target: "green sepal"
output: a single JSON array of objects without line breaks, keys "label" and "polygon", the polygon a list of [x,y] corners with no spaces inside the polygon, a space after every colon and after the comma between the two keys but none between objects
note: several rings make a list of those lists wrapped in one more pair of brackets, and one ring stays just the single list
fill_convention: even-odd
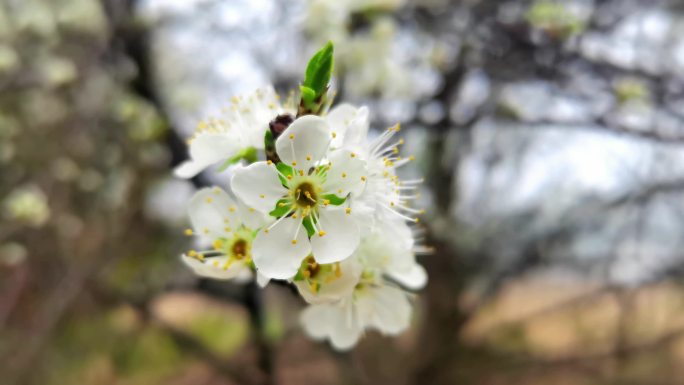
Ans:
[{"label": "green sepal", "polygon": [[253,163],[257,161],[257,152],[256,148],[252,147],[248,147],[243,149],[234,156],[226,160],[218,169],[219,172],[224,171],[231,165],[235,164],[243,159],[249,163],[249,164]]},{"label": "green sepal", "polygon": [[[286,214],[290,211],[291,206],[286,198],[283,198],[278,201],[276,205],[276,208],[270,212],[269,211],[269,215],[277,218],[281,217]],[[281,206],[281,203],[285,204]]]},{"label": "green sepal", "polygon": [[301,267],[300,270],[298,270],[296,274],[293,278],[293,281],[301,281],[305,279],[304,275],[302,273]]},{"label": "green sepal", "polygon": [[315,234],[315,230],[312,221],[311,216],[307,216],[302,222],[303,225],[307,231],[308,238],[314,235]]},{"label": "green sepal", "polygon": [[294,175],[294,168],[282,162],[280,162],[276,164],[276,167],[279,172],[279,178],[283,186],[286,187],[288,186],[288,182],[286,178],[289,175]]},{"label": "green sepal", "polygon": [[333,205],[338,206],[342,204],[346,201],[346,198],[340,197],[334,194],[326,194],[328,195],[323,195],[323,198],[327,200]]},{"label": "green sepal", "polygon": [[306,86],[300,86],[300,88],[301,100],[305,107],[310,109],[314,107],[315,103],[314,104],[316,97],[316,93],[313,89]]}]

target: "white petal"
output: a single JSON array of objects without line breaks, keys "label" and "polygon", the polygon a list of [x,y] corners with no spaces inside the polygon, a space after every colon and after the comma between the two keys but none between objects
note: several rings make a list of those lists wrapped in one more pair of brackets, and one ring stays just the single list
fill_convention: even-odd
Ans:
[{"label": "white petal", "polygon": [[357,308],[359,316],[369,325],[385,334],[395,335],[400,333],[407,329],[410,325],[412,307],[405,293],[402,290],[386,285],[369,289],[368,293],[359,297],[357,301]]},{"label": "white petal", "polygon": [[300,315],[300,321],[304,330],[311,338],[319,340],[327,338],[337,321],[336,319],[342,317],[340,310],[334,306],[328,305],[311,305],[303,310]]},{"label": "white petal", "polygon": [[274,165],[270,165],[265,162],[256,162],[246,167],[239,167],[235,169],[231,180],[231,184],[233,191],[242,201],[246,205],[266,214],[273,210],[276,206],[277,201],[287,194],[287,190],[282,185],[278,176],[278,173]]},{"label": "white petal", "polygon": [[223,268],[228,258],[227,256],[206,258],[204,262],[202,262],[194,258],[183,255],[182,260],[185,264],[193,270],[198,276],[222,280],[228,280],[239,276],[244,273],[245,268],[249,272],[250,269],[241,262],[234,262],[226,269]]},{"label": "white petal", "polygon": [[253,243],[252,248],[253,260],[259,272],[268,277],[274,279],[288,279],[295,275],[303,259],[310,254],[311,249],[311,245],[307,237],[306,229],[301,225],[301,219],[284,218],[269,230],[263,230],[258,233]]},{"label": "white petal", "polygon": [[350,256],[358,247],[360,240],[360,234],[358,226],[351,215],[345,213],[344,209],[321,209],[319,212],[319,222],[317,226],[326,233],[323,237],[315,233],[311,239],[311,244],[314,258],[320,263],[332,263],[341,261]]},{"label": "white petal", "polygon": [[265,288],[270,281],[270,278],[269,278],[258,271],[257,270],[256,276],[257,284],[258,284],[260,288]]},{"label": "white petal", "polygon": [[325,305],[312,305],[303,310],[300,316],[300,321],[306,334],[316,340],[329,339],[333,346],[337,350],[347,350],[353,347],[357,342],[362,334],[363,330],[359,325],[353,322],[347,322],[347,314],[350,309],[345,306],[323,304]]},{"label": "white petal", "polygon": [[259,211],[254,208],[246,206],[242,201],[238,199],[237,203],[238,211],[244,226],[255,231],[268,223],[272,222],[273,218]]},{"label": "white petal", "polygon": [[368,173],[366,166],[366,162],[360,159],[356,153],[346,150],[336,150],[331,153],[328,158],[331,164],[329,171],[328,169],[326,180],[323,187],[326,194],[334,194],[343,197],[350,193],[357,195],[361,193],[365,187]]},{"label": "white petal", "polygon": [[368,128],[368,119],[367,108],[362,108],[358,109],[350,104],[341,104],[332,109],[325,117],[330,126],[331,132],[335,134],[331,146],[334,148],[342,147],[348,132],[351,128],[351,136],[356,137],[365,125],[366,133]]},{"label": "white petal", "polygon": [[387,273],[391,277],[404,286],[409,289],[415,290],[422,289],[426,285],[427,281],[427,273],[421,265],[415,263],[409,268],[400,270],[388,269]]},{"label": "white petal", "polygon": [[223,237],[232,232],[226,229],[236,229],[241,225],[241,221],[236,209],[237,207],[233,199],[224,191],[217,187],[211,188],[204,188],[195,193],[190,202],[188,209],[189,217],[196,234],[210,241]]},{"label": "white petal", "polygon": [[203,169],[207,167],[207,165],[193,160],[187,160],[177,166],[174,170],[174,175],[179,178],[188,179],[193,177],[200,173]]},{"label": "white petal", "polygon": [[355,147],[362,146],[367,139],[369,127],[369,112],[367,107],[363,106],[357,110],[355,118],[349,126],[344,136],[344,141],[343,145],[346,147]]},{"label": "white petal", "polygon": [[240,149],[240,141],[234,135],[230,135],[226,133],[199,133],[190,143],[189,150],[191,161],[183,163],[175,170],[175,174],[179,177],[184,178],[189,178],[194,176],[205,168],[219,162],[230,158],[237,154]]},{"label": "white petal", "polygon": [[307,115],[297,119],[280,135],[276,141],[276,150],[279,157],[283,162],[289,165],[296,164],[295,168],[308,172],[309,168],[324,156],[331,140],[331,136],[329,128],[325,120],[320,117],[311,115]]}]

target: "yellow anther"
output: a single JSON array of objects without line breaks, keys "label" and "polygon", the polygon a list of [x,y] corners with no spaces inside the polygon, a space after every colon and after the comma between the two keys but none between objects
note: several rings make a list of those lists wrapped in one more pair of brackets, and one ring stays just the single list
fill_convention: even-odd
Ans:
[{"label": "yellow anther", "polygon": [[219,266],[219,262],[218,260],[214,260],[212,264],[213,266],[218,268]]},{"label": "yellow anther", "polygon": [[402,145],[404,144],[404,140],[402,137],[399,141],[399,144]]},{"label": "yellow anther", "polygon": [[264,229],[264,233],[267,233],[265,234],[269,233],[269,229]]},{"label": "yellow anther", "polygon": [[332,138],[336,138],[337,135],[336,132],[332,132]]},{"label": "yellow anther", "polygon": [[415,156],[411,155],[411,157],[410,155],[408,159],[411,161],[414,161],[415,160]]},{"label": "yellow anther", "polygon": [[323,202],[324,205],[326,206],[330,204],[330,200],[326,199],[324,199]]},{"label": "yellow anther", "polygon": [[297,240],[295,239],[294,239],[290,242],[294,245],[297,244]]},{"label": "yellow anther", "polygon": [[204,234],[209,234],[209,232],[210,232],[208,228],[205,228],[202,230]]},{"label": "yellow anther", "polygon": [[365,176],[361,176],[361,180],[365,182],[367,178]]},{"label": "yellow anther", "polygon": [[212,243],[213,248],[216,250],[220,250],[223,245],[223,243],[219,238]]},{"label": "yellow anther", "polygon": [[353,151],[350,155],[351,159],[352,158],[356,157],[356,155]]},{"label": "yellow anther", "polygon": [[337,191],[340,195],[343,191],[342,189],[338,189]]},{"label": "yellow anther", "polygon": [[304,171],[303,170],[299,170],[299,174],[300,176],[304,176]]},{"label": "yellow anther", "polygon": [[302,273],[302,274],[305,278],[309,278],[311,274],[309,270],[304,270]]},{"label": "yellow anther", "polygon": [[399,151],[397,147],[393,147],[392,150],[393,153],[396,154],[399,152]]},{"label": "yellow anther", "polygon": [[230,207],[229,208],[229,212],[233,213],[234,212],[236,211],[236,207],[232,206]]},{"label": "yellow anther", "polygon": [[292,163],[292,166],[296,166],[297,164],[296,160],[295,162],[294,160]]},{"label": "yellow anther", "polygon": [[351,208],[346,208],[345,211],[346,214],[350,214],[351,212]]},{"label": "yellow anther", "polygon": [[248,210],[250,211],[248,212],[254,212],[255,210],[255,209],[250,207]]},{"label": "yellow anther", "polygon": [[267,164],[270,165],[274,164],[273,163],[271,160],[267,160]]},{"label": "yellow anther", "polygon": [[336,263],[335,266],[335,276],[339,278],[342,274],[340,263]]},{"label": "yellow anther", "polygon": [[391,207],[395,206],[395,203],[394,202],[390,202],[390,206],[393,206]]},{"label": "yellow anther", "polygon": [[290,134],[289,137],[289,139],[294,139],[295,137],[295,135],[294,134]]},{"label": "yellow anther", "polygon": [[206,201],[207,203],[211,203],[213,202],[213,198],[209,197],[207,199],[206,197]]},{"label": "yellow anther", "polygon": [[265,195],[264,194],[260,194],[260,198],[264,199],[265,197]]},{"label": "yellow anther", "polygon": [[319,231],[318,235],[321,237],[327,234],[326,233],[326,232],[322,230],[320,231]]},{"label": "yellow anther", "polygon": [[297,219],[298,217],[298,216],[296,213],[292,215],[293,220],[294,219]]},{"label": "yellow anther", "polygon": [[184,230],[184,234],[187,236],[192,236],[193,234],[193,230],[189,228]]},{"label": "yellow anther", "polygon": [[342,175],[343,178],[346,178],[347,174],[343,172]]},{"label": "yellow anther", "polygon": [[289,174],[285,177],[289,180],[291,180],[293,178],[291,174]]},{"label": "yellow anther", "polygon": [[310,155],[307,155],[306,158],[307,161],[310,161],[312,159]]},{"label": "yellow anther", "polygon": [[187,254],[190,257],[197,257],[198,255],[198,253],[194,250],[189,250]]}]

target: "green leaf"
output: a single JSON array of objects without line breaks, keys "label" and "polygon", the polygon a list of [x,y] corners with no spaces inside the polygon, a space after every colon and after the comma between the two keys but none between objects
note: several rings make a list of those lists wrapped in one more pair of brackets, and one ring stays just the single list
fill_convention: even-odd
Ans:
[{"label": "green leaf", "polygon": [[334,50],[332,42],[329,42],[312,57],[307,65],[303,86],[313,91],[315,100],[326,92],[331,78],[334,65],[334,59],[333,54]]},{"label": "green leaf", "polygon": [[303,225],[307,231],[307,235],[310,237],[314,235],[315,234],[315,230],[312,223],[312,219],[311,216],[307,216],[302,222]]},{"label": "green leaf", "polygon": [[343,198],[338,196],[334,194],[328,194],[323,196],[324,199],[329,200],[330,204],[337,206],[341,205],[342,204],[346,201],[346,198]]},{"label": "green leaf", "polygon": [[277,218],[281,217],[286,214],[290,211],[291,206],[288,201],[288,199],[283,198],[278,201],[276,205],[276,208],[270,212],[269,211],[269,215],[270,215]]},{"label": "green leaf", "polygon": [[229,166],[234,164],[238,162],[243,159],[249,163],[253,163],[257,161],[257,152],[256,148],[252,147],[248,147],[243,149],[234,156],[228,159],[220,166],[218,170],[219,172],[223,171],[229,167]]}]

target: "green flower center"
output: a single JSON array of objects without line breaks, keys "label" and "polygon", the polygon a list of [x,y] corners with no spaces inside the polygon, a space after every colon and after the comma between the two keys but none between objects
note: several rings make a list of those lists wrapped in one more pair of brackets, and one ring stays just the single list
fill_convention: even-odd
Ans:
[{"label": "green flower center", "polygon": [[294,193],[295,202],[299,207],[304,208],[312,206],[316,206],[318,202],[318,195],[316,189],[312,183],[308,182],[301,183],[295,188]]}]

